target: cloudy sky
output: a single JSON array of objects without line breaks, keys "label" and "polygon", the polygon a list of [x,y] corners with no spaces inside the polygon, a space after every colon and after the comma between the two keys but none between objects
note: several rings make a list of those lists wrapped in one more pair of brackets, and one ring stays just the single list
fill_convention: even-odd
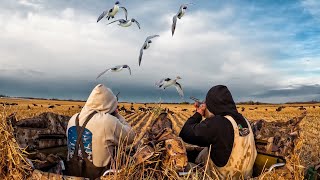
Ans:
[{"label": "cloudy sky", "polygon": [[[203,98],[210,87],[219,84],[227,85],[237,102],[251,100],[269,102],[275,102],[320,100],[320,0],[263,0],[259,1],[251,0],[236,1],[200,0],[186,1],[195,3],[178,23],[174,37],[171,36],[171,29],[172,18],[184,1],[178,0],[146,0],[136,1],[122,0],[121,4],[128,8],[129,18],[136,18],[141,25],[141,31],[135,25],[125,29],[115,24],[107,26],[106,18],[96,24],[96,20],[102,11],[113,6],[114,1],[103,0],[0,0],[0,93],[12,96],[26,96],[71,99],[86,99],[93,87],[99,83],[103,83],[115,92],[121,92],[120,101],[146,101],[150,102],[165,101],[182,101],[173,87],[163,91],[155,88],[155,82],[163,78],[181,76],[180,82],[184,89],[186,101],[190,95]],[[95,79],[98,74],[106,68],[127,63],[132,68],[132,77],[125,71],[105,75],[100,79]],[[146,37],[157,33],[161,36],[154,40],[151,46],[144,54],[142,66],[138,66],[139,51]],[[124,14],[120,11],[115,18],[123,18]]]}]

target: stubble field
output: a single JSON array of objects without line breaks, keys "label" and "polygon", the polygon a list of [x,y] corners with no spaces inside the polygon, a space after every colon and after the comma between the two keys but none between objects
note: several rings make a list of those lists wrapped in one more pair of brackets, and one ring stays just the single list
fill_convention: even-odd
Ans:
[{"label": "stubble field", "polygon": [[[286,104],[284,105],[238,105],[237,107],[239,112],[243,114],[248,120],[253,121],[262,119],[268,121],[286,121],[292,118],[300,115],[303,111],[307,111],[307,115],[300,125],[301,129],[300,134],[300,139],[295,151],[297,159],[290,163],[293,169],[296,170],[305,171],[310,165],[320,164],[320,104]],[[177,104],[141,104],[119,103],[119,111],[137,132],[137,139],[141,138],[149,126],[156,117],[158,113],[154,110],[167,108],[170,120],[172,120],[174,133],[178,134],[185,121],[194,113],[194,109],[193,105]],[[0,119],[3,120],[12,113],[16,113],[17,120],[39,115],[44,112],[52,112],[64,115],[71,116],[80,111],[85,102],[43,100],[11,99],[2,98],[0,101],[0,111],[1,109]],[[279,112],[279,106],[282,106],[281,110]]]}]

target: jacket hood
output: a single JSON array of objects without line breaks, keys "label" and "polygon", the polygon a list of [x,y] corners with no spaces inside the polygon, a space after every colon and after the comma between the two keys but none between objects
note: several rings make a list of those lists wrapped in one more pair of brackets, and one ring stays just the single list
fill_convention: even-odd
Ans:
[{"label": "jacket hood", "polygon": [[248,125],[245,119],[237,110],[236,105],[231,94],[231,93],[226,86],[222,85],[218,85],[213,87],[208,91],[206,98],[206,103],[207,109],[215,115],[225,116],[228,115],[232,116],[238,124],[241,124],[243,128],[244,127],[247,129]]},{"label": "jacket hood", "polygon": [[106,113],[111,113],[115,111],[117,107],[118,104],[116,96],[113,93],[110,89],[105,86],[101,84],[98,84],[92,91],[87,100],[81,112],[81,115],[83,111],[98,111]]},{"label": "jacket hood", "polygon": [[231,115],[237,113],[238,113],[235,103],[231,94],[227,87],[223,85],[219,85],[212,87],[208,92],[206,98],[206,104],[209,111],[216,115],[223,115],[221,116],[227,115]]}]

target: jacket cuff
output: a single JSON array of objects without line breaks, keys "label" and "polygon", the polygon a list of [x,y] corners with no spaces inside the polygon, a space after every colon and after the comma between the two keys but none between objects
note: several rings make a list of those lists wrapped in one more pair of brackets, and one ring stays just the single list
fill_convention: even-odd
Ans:
[{"label": "jacket cuff", "polygon": [[200,122],[202,119],[202,115],[200,113],[196,112],[193,116],[193,120],[194,119]]}]

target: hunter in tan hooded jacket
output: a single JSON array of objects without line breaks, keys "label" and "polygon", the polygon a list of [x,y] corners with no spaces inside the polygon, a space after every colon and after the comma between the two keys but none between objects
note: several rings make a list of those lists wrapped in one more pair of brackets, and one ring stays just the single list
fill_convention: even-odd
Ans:
[{"label": "hunter in tan hooded jacket", "polygon": [[88,122],[82,134],[82,140],[86,154],[88,155],[87,159],[96,167],[99,168],[106,167],[106,170],[112,164],[114,156],[114,151],[119,144],[120,143],[132,144],[135,134],[130,126],[121,115],[116,112],[118,103],[117,99],[110,89],[99,83],[92,91],[80,113],[75,114],[69,121],[67,130],[68,146],[68,160],[75,154],[75,146],[77,138],[76,118],[79,117],[79,126],[81,127],[85,121],[94,111],[96,112]]}]

